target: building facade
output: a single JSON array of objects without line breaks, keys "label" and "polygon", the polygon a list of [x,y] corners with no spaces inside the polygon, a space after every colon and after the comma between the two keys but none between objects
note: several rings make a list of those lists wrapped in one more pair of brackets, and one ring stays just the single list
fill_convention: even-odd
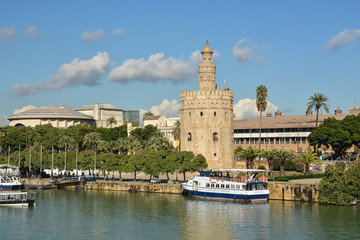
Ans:
[{"label": "building facade", "polygon": [[168,118],[165,116],[150,116],[145,119],[144,120],[144,127],[148,125],[152,125],[155,126],[163,133],[165,138],[176,148],[178,144],[174,138],[173,131],[175,127],[176,121],[180,121],[180,117],[172,117]]},{"label": "building facade", "polygon": [[[316,117],[310,110],[306,115],[282,116],[281,112],[277,111],[273,117],[271,113],[267,113],[265,117],[262,118],[261,131],[261,149],[269,150],[274,149],[278,149],[291,150],[295,152],[305,151],[310,147],[307,138],[316,127]],[[243,148],[253,147],[254,148],[259,148],[260,117],[242,120],[234,120],[234,145],[235,149],[240,146]],[[334,112],[334,114],[319,114],[318,124],[322,123],[324,119],[332,117],[338,120],[345,118],[348,114],[343,114],[341,109],[337,108]]]},{"label": "building facade", "polygon": [[234,167],[233,111],[233,92],[228,89],[218,89],[216,83],[216,65],[212,60],[212,51],[209,47],[208,42],[202,52],[202,61],[198,66],[198,80],[199,90],[181,91],[180,102],[181,134],[181,151],[191,151],[195,154],[201,154],[205,157],[208,164],[208,168],[230,168]]},{"label": "building facade", "polygon": [[65,128],[76,125],[85,124],[95,127],[95,123],[94,119],[90,116],[72,109],[66,108],[63,104],[58,107],[41,108],[37,108],[31,109],[26,111],[11,115],[8,119],[10,122],[10,126],[27,126],[34,127],[37,125],[41,125],[50,124],[55,127],[61,128]]}]

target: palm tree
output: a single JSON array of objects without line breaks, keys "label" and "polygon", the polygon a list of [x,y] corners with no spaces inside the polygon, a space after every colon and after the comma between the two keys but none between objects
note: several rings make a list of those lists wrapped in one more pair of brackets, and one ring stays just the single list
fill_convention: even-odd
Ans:
[{"label": "palm tree", "polygon": [[65,150],[65,154],[64,161],[65,165],[64,166],[65,174],[66,172],[66,159],[67,149],[73,146],[75,142],[76,141],[72,138],[66,135],[64,135],[59,141],[60,146],[64,146]]},{"label": "palm tree", "polygon": [[147,117],[151,116],[154,116],[154,114],[150,111],[149,111],[145,113],[144,114],[142,118],[143,122]]},{"label": "palm tree", "polygon": [[270,177],[274,176],[273,175],[273,162],[276,157],[276,151],[274,150],[263,150],[260,152],[260,156],[266,159],[267,159],[268,163],[268,167],[270,172]]},{"label": "palm tree", "polygon": [[246,168],[248,169],[252,169],[254,166],[254,160],[258,157],[259,153],[260,152],[256,149],[252,149],[254,148],[250,147],[246,149],[241,149],[238,151],[235,150],[236,155],[246,160]]},{"label": "palm tree", "polygon": [[[266,99],[268,95],[267,88],[263,85],[261,85],[257,87],[256,92],[256,103],[257,109],[260,113],[260,121],[259,140],[259,150],[261,150],[261,132],[262,116],[262,112],[266,111],[267,103]],[[260,165],[260,161],[259,159],[259,163]]]},{"label": "palm tree", "polygon": [[319,111],[321,108],[325,110],[328,114],[330,105],[327,103],[329,100],[324,94],[320,93],[315,93],[314,95],[307,99],[310,100],[307,104],[307,112],[314,108],[316,109],[316,128],[318,125],[318,115]]},{"label": "palm tree", "polygon": [[309,174],[310,172],[309,165],[312,163],[321,163],[321,161],[319,157],[318,157],[316,153],[309,149],[307,151],[303,152],[302,152],[298,155],[299,156],[292,161],[297,162],[301,162],[305,164],[305,166],[304,170],[305,174]]},{"label": "palm tree", "polygon": [[180,151],[180,147],[181,141],[180,137],[181,137],[180,125],[180,121],[178,119],[174,125],[174,128],[172,133],[174,137],[174,139],[176,142],[176,147],[178,151]]},{"label": "palm tree", "polygon": [[284,170],[285,164],[285,160],[294,156],[294,153],[291,151],[280,149],[282,150],[276,151],[276,157],[278,157],[280,161],[280,176],[284,176],[285,172]]},{"label": "palm tree", "polygon": [[106,121],[106,126],[112,128],[112,125],[115,124],[116,126],[117,122],[116,119],[113,117],[109,117]]},{"label": "palm tree", "polygon": [[94,170],[93,174],[95,177],[96,161],[96,144],[98,144],[101,140],[101,135],[99,133],[95,132],[89,132],[91,133],[87,133],[84,137],[83,143],[85,144],[90,143],[92,144],[92,148],[94,151]]}]

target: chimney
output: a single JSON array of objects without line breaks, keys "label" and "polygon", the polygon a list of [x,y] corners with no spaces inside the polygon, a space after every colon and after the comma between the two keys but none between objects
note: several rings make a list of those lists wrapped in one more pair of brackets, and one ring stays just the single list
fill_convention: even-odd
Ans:
[{"label": "chimney", "polygon": [[342,114],[342,110],[338,107],[335,111],[335,115],[341,115]]},{"label": "chimney", "polygon": [[272,117],[272,113],[271,112],[267,112],[269,113],[266,113],[266,117]]},{"label": "chimney", "polygon": [[278,109],[275,113],[275,117],[283,116],[282,115],[282,111],[281,113]]}]

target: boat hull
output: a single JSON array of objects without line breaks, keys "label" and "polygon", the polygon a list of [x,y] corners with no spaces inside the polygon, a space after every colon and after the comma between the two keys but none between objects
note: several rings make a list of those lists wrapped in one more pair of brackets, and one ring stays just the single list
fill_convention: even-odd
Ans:
[{"label": "boat hull", "polygon": [[192,197],[199,198],[207,199],[224,200],[230,201],[251,202],[267,202],[269,198],[269,194],[245,194],[247,193],[241,194],[224,193],[212,192],[208,192],[198,191],[188,190],[184,189],[184,194],[185,194]]}]

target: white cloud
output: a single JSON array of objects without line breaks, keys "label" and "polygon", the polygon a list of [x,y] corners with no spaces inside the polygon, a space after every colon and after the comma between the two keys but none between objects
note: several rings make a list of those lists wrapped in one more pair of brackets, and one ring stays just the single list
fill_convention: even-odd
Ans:
[{"label": "white cloud", "polygon": [[14,35],[15,37],[16,32],[15,28],[11,27],[3,27],[1,28],[0,29],[0,40],[6,40],[8,42],[12,42]]},{"label": "white cloud", "polygon": [[250,43],[250,40],[244,39],[239,40],[237,43],[233,48],[232,55],[235,57],[237,61],[242,62],[248,62],[252,60],[252,55],[253,55],[249,46],[243,46],[246,44]]},{"label": "white cloud", "polygon": [[[254,117],[258,117],[259,115],[256,104],[256,100],[248,98],[247,98],[239,100],[237,103],[234,104],[234,109],[235,119],[239,120],[252,118]],[[267,103],[267,107],[265,113],[270,112],[274,114],[278,109],[275,105],[268,101]]]},{"label": "white cloud", "polygon": [[143,58],[137,59],[131,59],[127,60],[120,66],[112,70],[109,75],[108,78],[109,81],[125,83],[134,80],[134,81],[149,82],[156,82],[162,80],[173,82],[180,82],[189,80],[192,77],[196,77],[196,71],[190,62],[186,62],[170,57],[164,60],[164,53],[157,53],[150,56],[147,60]]},{"label": "white cloud", "polygon": [[100,77],[108,70],[111,65],[109,55],[107,52],[98,52],[97,55],[92,58],[87,60],[73,59],[70,63],[62,65],[59,69],[59,73],[55,75],[51,75],[48,80],[46,84],[37,81],[34,85],[24,84],[17,84],[12,88],[12,92],[19,96],[34,94],[39,91],[42,91],[59,89],[70,86],[77,86],[81,85],[92,86],[100,84]]},{"label": "white cloud", "polygon": [[354,42],[356,39],[360,38],[360,29],[352,29],[354,30],[343,29],[345,30],[341,32],[331,38],[326,44],[327,48],[335,53],[339,48],[348,43]]},{"label": "white cloud", "polygon": [[180,116],[180,102],[179,104],[177,100],[172,100],[164,99],[159,106],[152,106],[150,110],[154,115],[163,115],[167,117],[176,117]]},{"label": "white cloud", "polygon": [[103,38],[105,34],[103,30],[100,29],[94,32],[90,32],[86,31],[82,33],[80,37],[83,40],[81,41],[90,42],[100,39],[102,39]]},{"label": "white cloud", "polygon": [[4,115],[0,115],[0,127],[3,127],[9,125],[9,121],[8,121],[6,116]]},{"label": "white cloud", "polygon": [[113,32],[114,35],[121,35],[125,33],[126,32],[122,29],[114,29]]},{"label": "white cloud", "polygon": [[262,55],[267,51],[267,47],[264,45],[259,46],[255,46],[253,45],[253,41],[249,39],[242,39],[237,42],[237,43],[233,48],[232,54],[235,59],[239,62],[243,63],[252,61],[256,56],[256,62],[259,64],[263,64],[265,63],[265,59]]},{"label": "white cloud", "polygon": [[25,34],[30,37],[34,38],[38,38],[40,37],[39,33],[39,29],[34,25],[33,25],[29,27],[25,30]]}]

